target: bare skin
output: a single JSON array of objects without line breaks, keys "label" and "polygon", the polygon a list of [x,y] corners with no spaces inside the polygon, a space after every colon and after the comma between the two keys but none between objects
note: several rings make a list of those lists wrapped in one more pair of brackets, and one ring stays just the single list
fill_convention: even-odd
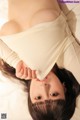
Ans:
[{"label": "bare skin", "polygon": [[60,12],[60,10],[57,0],[8,0],[8,15],[9,21],[3,25],[1,32],[1,35],[5,35],[14,34],[18,32],[24,31],[28,29],[33,26],[42,22],[45,22],[54,20],[59,16]]},{"label": "bare skin", "polygon": [[[1,31],[0,30],[0,35],[3,36],[14,34],[24,31],[37,24],[41,23],[55,20],[59,15],[61,11],[58,4],[57,0],[8,0],[8,17],[9,21],[3,25]],[[23,61],[20,61],[16,67],[16,76],[22,79],[32,79],[36,78],[36,71],[34,70],[32,70],[26,66],[25,66]]]}]

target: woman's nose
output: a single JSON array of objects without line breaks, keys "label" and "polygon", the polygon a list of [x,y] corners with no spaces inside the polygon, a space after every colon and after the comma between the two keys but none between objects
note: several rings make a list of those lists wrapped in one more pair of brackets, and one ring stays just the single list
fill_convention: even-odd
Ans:
[{"label": "woman's nose", "polygon": [[44,87],[46,94],[46,98],[50,97],[49,96],[50,85],[47,83],[46,84],[45,82]]},{"label": "woman's nose", "polygon": [[48,84],[46,83],[43,85],[48,86]]},{"label": "woman's nose", "polygon": [[50,87],[51,86],[47,83],[46,83],[43,85],[49,89]]}]

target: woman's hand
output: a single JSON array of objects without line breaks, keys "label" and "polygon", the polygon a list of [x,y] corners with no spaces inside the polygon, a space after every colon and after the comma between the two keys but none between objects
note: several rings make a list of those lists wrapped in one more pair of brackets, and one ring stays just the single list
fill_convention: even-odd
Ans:
[{"label": "woman's hand", "polygon": [[26,66],[26,64],[22,61],[21,61],[17,64],[16,69],[16,76],[21,79],[29,80],[37,78],[36,77],[36,71],[34,70],[32,70]]}]

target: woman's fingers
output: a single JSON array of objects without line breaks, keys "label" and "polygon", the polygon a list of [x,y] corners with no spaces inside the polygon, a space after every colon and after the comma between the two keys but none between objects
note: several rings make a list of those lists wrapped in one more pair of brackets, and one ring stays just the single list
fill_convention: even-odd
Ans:
[{"label": "woman's fingers", "polygon": [[32,70],[32,78],[35,79],[36,77],[36,70]]},{"label": "woman's fingers", "polygon": [[16,70],[16,76],[20,78],[21,78],[24,72],[24,69],[21,68],[19,72]]},{"label": "woman's fingers", "polygon": [[29,68],[28,68],[26,80],[31,79],[32,79],[32,70]]},{"label": "woman's fingers", "polygon": [[37,78],[36,77],[36,71],[35,70],[31,70],[31,69],[27,67],[23,61],[21,61],[17,64],[16,71],[16,76],[21,79],[29,80]]},{"label": "woman's fingers", "polygon": [[20,73],[23,65],[23,61],[22,60],[20,61],[19,62],[16,67],[16,72],[18,73],[19,71]]},{"label": "woman's fingers", "polygon": [[28,74],[26,80],[30,80],[29,79],[31,80],[36,78],[36,71],[34,70],[30,70],[32,69],[28,68]]},{"label": "woman's fingers", "polygon": [[23,68],[23,72],[24,71],[21,77],[21,79],[26,79],[28,76],[28,69],[27,68]]}]

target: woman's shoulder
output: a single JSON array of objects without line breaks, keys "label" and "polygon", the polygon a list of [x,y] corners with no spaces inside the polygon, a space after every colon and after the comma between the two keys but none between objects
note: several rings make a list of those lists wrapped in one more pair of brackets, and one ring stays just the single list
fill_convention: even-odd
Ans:
[{"label": "woman's shoulder", "polygon": [[7,35],[14,34],[21,31],[21,27],[20,26],[16,21],[12,20],[9,21],[2,25],[4,26],[1,27],[0,34],[1,35]]}]

